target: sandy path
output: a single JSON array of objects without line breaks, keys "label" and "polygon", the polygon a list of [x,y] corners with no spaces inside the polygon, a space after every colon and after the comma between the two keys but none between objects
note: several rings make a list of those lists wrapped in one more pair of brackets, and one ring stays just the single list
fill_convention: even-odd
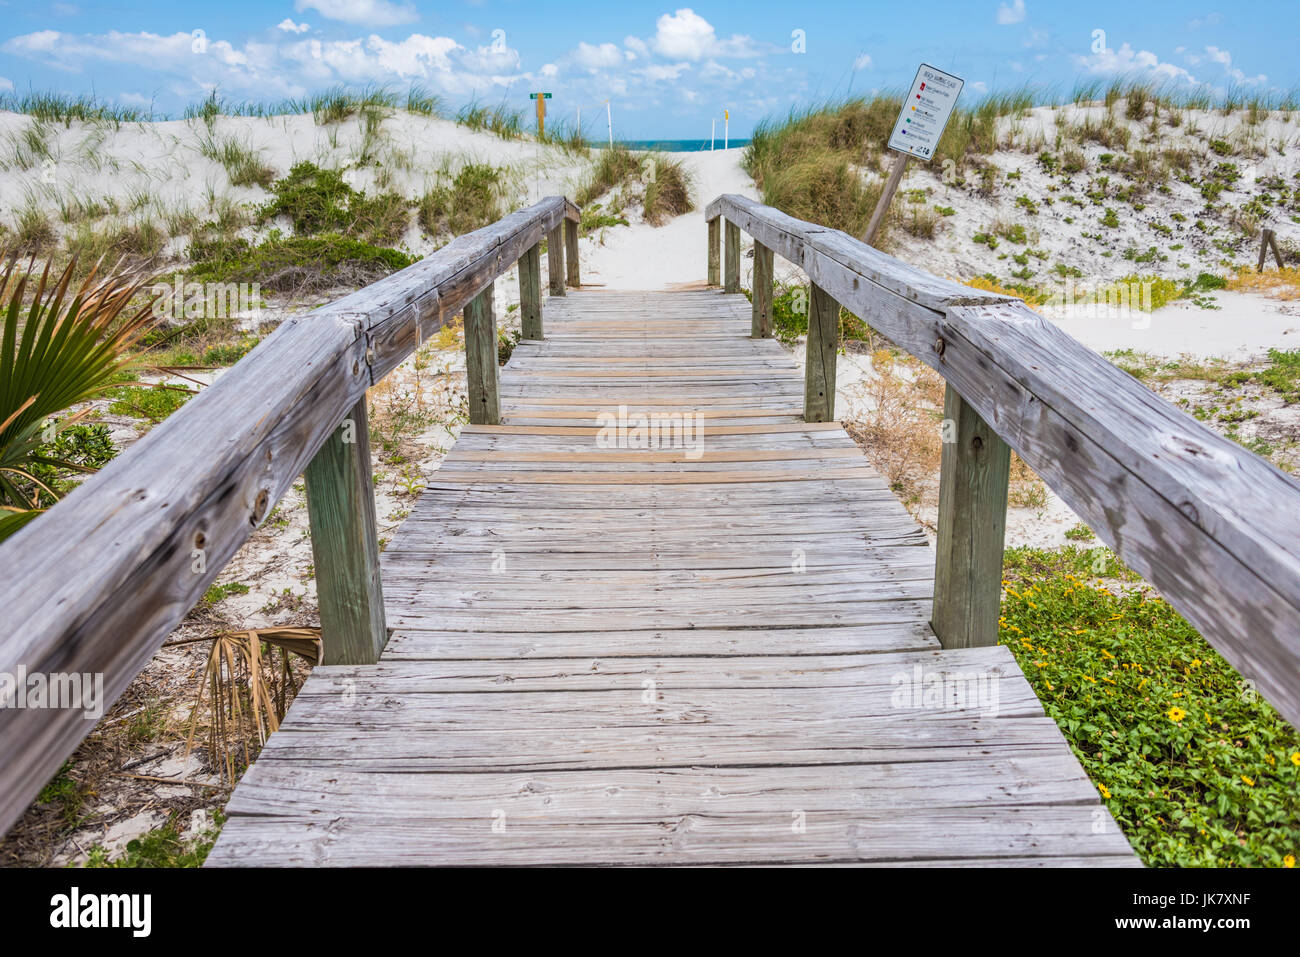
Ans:
[{"label": "sandy path", "polygon": [[681,158],[693,177],[692,193],[697,209],[656,228],[642,222],[612,231],[618,236],[611,245],[583,248],[583,282],[615,289],[662,289],[683,283],[705,280],[707,267],[706,230],[702,209],[721,193],[732,192],[758,198],[753,182],[739,165],[743,149],[736,149],[673,155]]}]

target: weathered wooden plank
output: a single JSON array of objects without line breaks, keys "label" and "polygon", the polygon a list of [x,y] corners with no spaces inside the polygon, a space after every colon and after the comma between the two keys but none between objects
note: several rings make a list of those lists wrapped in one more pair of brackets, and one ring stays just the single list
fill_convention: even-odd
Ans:
[{"label": "weathered wooden plank", "polygon": [[564,262],[564,247],[563,226],[557,225],[548,233],[547,246],[547,253],[549,288],[550,295],[554,297],[563,297],[566,293],[566,278]]},{"label": "weathered wooden plank", "polygon": [[498,353],[497,346],[498,336],[493,298],[493,285],[489,285],[465,307],[464,322],[470,422],[474,424],[494,425],[500,422],[500,398]]},{"label": "weathered wooden plank", "polygon": [[524,340],[544,340],[542,309],[540,251],[540,244],[535,244],[525,251],[518,263],[520,292],[521,335]]},{"label": "weathered wooden plank", "polygon": [[755,241],[754,248],[754,262],[753,277],[751,338],[770,338],[773,333],[773,317],[772,312],[774,268],[774,256],[772,250]]},{"label": "weathered wooden plank", "polygon": [[710,204],[705,216],[725,215],[790,262],[894,342],[942,373],[976,411],[1125,562],[1144,576],[1293,722],[1300,717],[1300,515],[1300,482],[1200,424],[1015,300],[980,294],[902,263],[839,232],[807,224],[743,198],[727,195]]},{"label": "weathered wooden plank", "polygon": [[944,425],[937,532],[933,627],[944,648],[997,645],[1010,460],[1010,449],[950,384],[945,392]]},{"label": "weathered wooden plank", "polygon": [[366,403],[364,396],[307,465],[304,475],[322,633],[322,664],[372,664],[377,661],[387,641],[377,537]]},{"label": "weathered wooden plank", "polygon": [[564,226],[566,277],[567,285],[577,289],[581,288],[579,252],[579,223],[571,219],[566,219]]},{"label": "weathered wooden plank", "polygon": [[740,294],[740,265],[741,243],[740,230],[735,223],[728,219],[725,226],[725,279],[724,292],[730,294]]},{"label": "weathered wooden plank", "polygon": [[708,221],[708,230],[707,247],[708,251],[707,282],[709,286],[720,286],[720,220],[715,217]]},{"label": "weathered wooden plank", "polygon": [[[311,313],[288,318],[249,355],[98,474],[90,477],[40,520],[0,545],[0,606],[21,626],[0,637],[0,671],[103,673],[105,706],[111,704],[280,498],[369,385],[389,371],[485,285],[508,268],[556,222],[575,215],[570,203],[554,196],[456,240],[407,269]],[[93,725],[76,712],[5,709],[0,712],[0,749],[6,756],[5,774],[0,777],[0,831],[5,830]]]},{"label": "weathered wooden plank", "polygon": [[809,306],[806,346],[804,419],[809,422],[828,422],[835,417],[836,364],[839,345],[839,302],[814,283]]}]

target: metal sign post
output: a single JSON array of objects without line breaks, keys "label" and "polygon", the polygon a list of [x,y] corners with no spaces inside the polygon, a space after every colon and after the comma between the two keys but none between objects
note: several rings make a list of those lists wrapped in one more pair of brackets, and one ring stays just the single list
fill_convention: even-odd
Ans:
[{"label": "metal sign post", "polygon": [[902,178],[908,161],[913,156],[928,162],[933,156],[965,81],[926,64],[921,64],[903,105],[887,145],[895,154],[888,178],[862,241],[872,244]]}]

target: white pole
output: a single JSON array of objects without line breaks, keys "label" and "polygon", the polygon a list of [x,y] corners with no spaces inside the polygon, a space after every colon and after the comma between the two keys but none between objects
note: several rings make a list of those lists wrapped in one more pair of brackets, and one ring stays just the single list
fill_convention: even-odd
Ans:
[{"label": "white pole", "polygon": [[724,150],[729,149],[729,111],[724,111]]},{"label": "white pole", "polygon": [[609,136],[609,145],[611,149],[613,145],[612,130],[612,116],[609,98],[605,102],[607,109],[607,117]]},{"label": "white pole", "polygon": [[710,148],[712,152],[715,148],[716,130],[716,118],[711,119],[711,144]]}]

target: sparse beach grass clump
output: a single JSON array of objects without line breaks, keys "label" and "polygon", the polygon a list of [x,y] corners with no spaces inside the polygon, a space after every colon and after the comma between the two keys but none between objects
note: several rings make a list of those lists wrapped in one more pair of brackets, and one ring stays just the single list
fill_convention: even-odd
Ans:
[{"label": "sparse beach grass clump", "polygon": [[653,157],[652,175],[645,187],[643,206],[643,219],[654,226],[661,225],[670,218],[685,214],[695,208],[691,193],[691,177],[681,161],[659,154]]},{"label": "sparse beach grass clump", "polygon": [[396,193],[380,193],[374,196],[355,190],[337,169],[323,169],[310,162],[302,162],[295,165],[286,177],[272,184],[273,199],[262,207],[258,214],[259,221],[265,223],[284,216],[292,223],[295,234],[305,236],[327,233],[358,237],[371,244],[392,244],[404,234],[409,221],[408,202]]},{"label": "sparse beach grass clump", "polygon": [[457,114],[457,122],[471,129],[492,132],[505,139],[520,139],[524,133],[524,111],[511,109],[503,103],[490,107],[477,102],[471,102],[460,109]]},{"label": "sparse beach grass clump", "polygon": [[232,186],[241,187],[255,186],[265,189],[270,187],[276,176],[276,170],[263,161],[259,151],[231,136],[221,137],[210,135],[199,142],[199,151],[201,155],[218,163],[225,168]]},{"label": "sparse beach grass clump", "polygon": [[417,204],[417,219],[422,229],[431,237],[449,233],[459,235],[479,229],[501,218],[506,179],[502,169],[486,164],[469,163],[456,172],[449,183],[435,186],[426,192]]}]

